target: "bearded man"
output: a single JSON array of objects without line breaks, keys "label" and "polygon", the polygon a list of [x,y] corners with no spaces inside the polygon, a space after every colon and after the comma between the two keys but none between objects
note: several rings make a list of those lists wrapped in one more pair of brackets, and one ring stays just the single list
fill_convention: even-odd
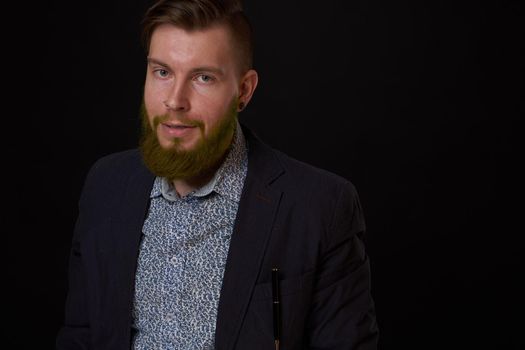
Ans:
[{"label": "bearded man", "polygon": [[57,349],[280,349],[376,349],[378,333],[373,300],[370,293],[370,267],[362,240],[365,229],[363,215],[356,190],[348,180],[297,161],[267,146],[238,121],[238,115],[248,104],[257,86],[258,76],[252,65],[253,46],[250,26],[239,1],[197,0],[160,0],[149,9],[144,17],[143,30],[147,59],[142,116],[143,130],[139,148],[107,156],[96,162],[88,174],[79,203],[79,214],[73,237],[70,259],[69,286],[64,325],[57,336]]}]

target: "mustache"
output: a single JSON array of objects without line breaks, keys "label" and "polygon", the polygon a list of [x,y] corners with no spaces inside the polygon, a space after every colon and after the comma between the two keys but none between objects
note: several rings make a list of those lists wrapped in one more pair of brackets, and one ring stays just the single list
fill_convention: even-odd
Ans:
[{"label": "mustache", "polygon": [[178,122],[187,126],[194,127],[199,127],[201,130],[204,126],[204,123],[202,121],[198,120],[191,119],[185,116],[180,114],[176,115],[171,115],[165,114],[163,115],[155,116],[153,119],[154,126],[155,128],[161,123],[166,122],[170,120],[174,120]]}]

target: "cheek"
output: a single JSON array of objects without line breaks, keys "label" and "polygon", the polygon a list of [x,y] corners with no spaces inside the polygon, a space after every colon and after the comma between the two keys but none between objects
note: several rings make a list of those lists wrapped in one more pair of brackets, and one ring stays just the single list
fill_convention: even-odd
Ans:
[{"label": "cheek", "polygon": [[214,125],[218,123],[226,117],[229,113],[232,106],[233,101],[236,100],[237,94],[233,87],[228,89],[224,89],[221,91],[217,91],[213,94],[210,94],[206,96],[201,95],[200,103],[200,108],[203,113],[200,113],[203,117],[205,123],[210,125]]},{"label": "cheek", "polygon": [[206,108],[207,113],[201,113],[202,117],[203,116],[202,120],[204,123],[206,136],[214,129],[223,121],[230,116],[231,103],[225,103],[228,99],[223,99],[214,103],[208,102]]},{"label": "cheek", "polygon": [[202,114],[204,120],[203,121],[208,124],[213,125],[219,122],[225,114],[227,108],[223,100],[206,100],[201,103],[201,109],[206,112]]},{"label": "cheek", "polygon": [[162,109],[163,104],[162,103],[163,99],[161,95],[161,91],[158,89],[156,89],[149,84],[145,84],[144,93],[144,103],[147,111],[150,117],[164,113]]}]

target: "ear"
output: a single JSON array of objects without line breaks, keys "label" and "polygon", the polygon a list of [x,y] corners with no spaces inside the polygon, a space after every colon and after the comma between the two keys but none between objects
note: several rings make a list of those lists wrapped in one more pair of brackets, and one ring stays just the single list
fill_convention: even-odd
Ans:
[{"label": "ear", "polygon": [[253,95],[258,83],[258,75],[256,71],[250,68],[241,78],[239,88],[239,96],[238,98],[239,102],[239,106],[238,111],[240,111],[246,107]]}]

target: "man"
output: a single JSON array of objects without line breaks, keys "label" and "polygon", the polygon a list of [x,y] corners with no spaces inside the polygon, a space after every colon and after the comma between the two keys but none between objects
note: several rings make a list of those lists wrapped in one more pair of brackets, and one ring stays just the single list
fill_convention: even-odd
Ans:
[{"label": "man", "polygon": [[294,160],[264,144],[238,122],[237,115],[249,102],[257,86],[258,76],[252,65],[252,49],[250,27],[239,3],[213,0],[167,0],[158,2],[149,9],[144,20],[144,36],[147,53],[147,67],[142,114],[143,132],[140,148],[104,157],[93,166],[87,177],[79,204],[79,214],[72,244],[65,323],[57,337],[57,349],[285,349],[376,349],[378,333],[370,290],[369,262],[361,239],[365,229],[359,199],[351,183],[337,176]]}]

